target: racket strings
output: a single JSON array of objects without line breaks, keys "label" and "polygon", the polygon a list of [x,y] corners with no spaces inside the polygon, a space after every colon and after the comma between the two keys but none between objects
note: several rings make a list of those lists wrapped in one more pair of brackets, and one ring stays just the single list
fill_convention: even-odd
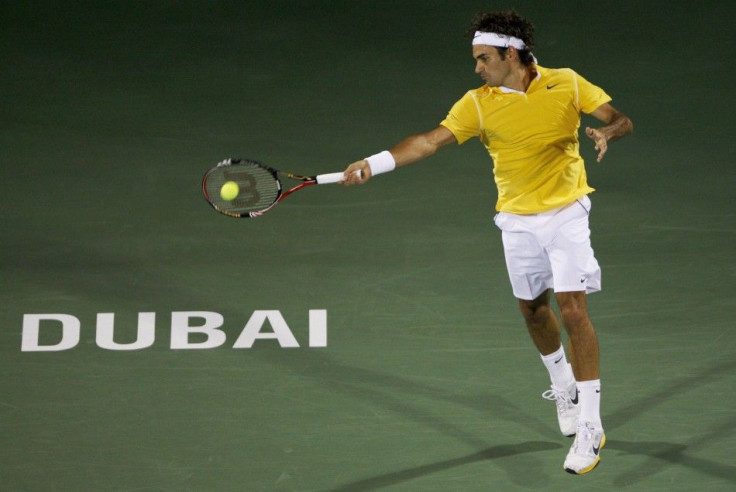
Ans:
[{"label": "racket strings", "polygon": [[[271,205],[278,199],[281,192],[280,182],[276,178],[271,171],[257,165],[240,164],[235,166],[224,166],[214,169],[206,179],[205,188],[210,203],[220,210],[234,214],[245,214],[265,209]],[[238,195],[232,200],[224,200],[220,195],[220,191],[225,182],[235,182],[239,189]]]}]

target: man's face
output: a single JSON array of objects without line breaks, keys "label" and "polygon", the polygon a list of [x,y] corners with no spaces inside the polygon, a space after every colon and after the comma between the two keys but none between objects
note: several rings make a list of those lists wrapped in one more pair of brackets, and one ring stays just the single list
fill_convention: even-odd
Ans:
[{"label": "man's face", "polygon": [[510,65],[508,55],[503,61],[495,47],[486,45],[473,45],[472,50],[474,59],[476,60],[475,73],[479,74],[486,84],[491,87],[501,86],[510,72]]}]

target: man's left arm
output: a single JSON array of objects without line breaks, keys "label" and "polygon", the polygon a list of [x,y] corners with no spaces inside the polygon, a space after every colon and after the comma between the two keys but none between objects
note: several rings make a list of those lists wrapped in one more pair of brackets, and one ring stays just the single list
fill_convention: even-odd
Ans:
[{"label": "man's left arm", "polygon": [[627,116],[617,110],[608,103],[604,103],[591,113],[592,116],[606,124],[605,126],[597,128],[586,127],[585,134],[595,142],[595,148],[599,153],[596,161],[600,162],[607,151],[609,141],[616,140],[633,132],[633,124]]}]

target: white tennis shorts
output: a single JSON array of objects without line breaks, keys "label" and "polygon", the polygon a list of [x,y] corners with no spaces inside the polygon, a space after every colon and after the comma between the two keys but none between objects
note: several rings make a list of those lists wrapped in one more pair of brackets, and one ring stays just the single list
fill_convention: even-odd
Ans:
[{"label": "white tennis shorts", "polygon": [[556,292],[584,291],[589,294],[601,290],[601,271],[590,242],[589,215],[591,207],[591,200],[585,196],[563,207],[543,213],[527,215],[519,215],[503,212],[498,213],[493,221],[501,229],[507,267],[514,295],[519,299],[534,300],[551,287]]}]

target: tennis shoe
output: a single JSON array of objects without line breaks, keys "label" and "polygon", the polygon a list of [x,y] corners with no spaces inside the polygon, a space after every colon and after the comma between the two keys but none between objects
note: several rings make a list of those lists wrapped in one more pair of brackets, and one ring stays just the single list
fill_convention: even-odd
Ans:
[{"label": "tennis shoe", "polygon": [[566,436],[570,437],[576,434],[580,412],[580,408],[578,404],[578,390],[574,381],[567,389],[561,390],[552,385],[550,390],[545,391],[541,396],[545,399],[555,401],[557,408],[558,423],[561,433]]},{"label": "tennis shoe", "polygon": [[606,439],[603,429],[594,427],[589,421],[578,425],[576,436],[564,463],[564,469],[569,473],[578,475],[587,473],[594,469],[600,462],[600,450],[605,445]]}]

